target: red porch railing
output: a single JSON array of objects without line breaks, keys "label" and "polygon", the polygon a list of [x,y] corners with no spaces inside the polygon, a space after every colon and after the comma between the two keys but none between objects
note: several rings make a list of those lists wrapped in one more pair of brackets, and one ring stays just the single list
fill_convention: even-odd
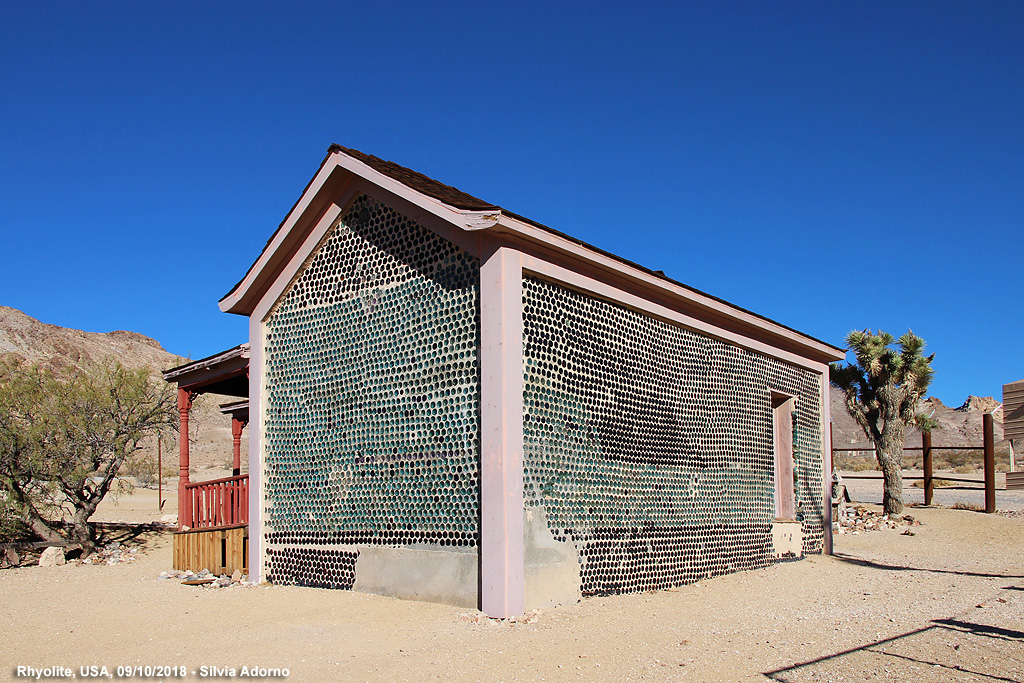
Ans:
[{"label": "red porch railing", "polygon": [[190,506],[189,514],[179,516],[183,523],[193,529],[197,529],[244,524],[248,524],[248,500],[249,486],[248,475],[241,475],[221,479],[185,484],[187,502]]}]

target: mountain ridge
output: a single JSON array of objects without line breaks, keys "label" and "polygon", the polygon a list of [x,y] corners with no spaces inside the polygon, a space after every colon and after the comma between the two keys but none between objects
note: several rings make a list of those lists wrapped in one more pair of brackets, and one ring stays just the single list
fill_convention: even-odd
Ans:
[{"label": "mountain ridge", "polygon": [[169,352],[156,340],[139,333],[125,330],[116,330],[104,333],[88,332],[42,322],[15,308],[0,305],[0,356],[14,356],[21,360],[47,365],[59,370],[71,367],[82,369],[85,365],[102,361],[109,357],[117,358],[126,367],[146,366],[158,371],[170,367],[182,361],[181,357]]}]

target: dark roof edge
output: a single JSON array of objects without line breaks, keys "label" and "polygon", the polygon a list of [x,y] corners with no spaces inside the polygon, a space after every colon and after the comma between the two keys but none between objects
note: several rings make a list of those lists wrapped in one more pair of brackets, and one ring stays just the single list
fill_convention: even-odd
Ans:
[{"label": "dark roof edge", "polygon": [[340,152],[365,164],[377,171],[415,190],[457,209],[475,211],[486,211],[501,209],[496,205],[489,203],[454,187],[443,183],[418,172],[390,161],[333,143],[329,148],[329,153]]},{"label": "dark roof edge", "polygon": [[270,245],[292,213],[296,208],[328,160],[335,151],[333,143],[318,167],[316,172],[313,174],[300,194],[265,244],[260,253],[247,270],[240,280],[226,293],[218,301],[222,301],[232,294],[241,285],[256,266],[260,258]]},{"label": "dark roof edge", "polygon": [[163,379],[168,380],[188,369],[194,366],[199,367],[218,359],[227,360],[242,354],[249,345],[247,342],[193,361],[162,371]]}]

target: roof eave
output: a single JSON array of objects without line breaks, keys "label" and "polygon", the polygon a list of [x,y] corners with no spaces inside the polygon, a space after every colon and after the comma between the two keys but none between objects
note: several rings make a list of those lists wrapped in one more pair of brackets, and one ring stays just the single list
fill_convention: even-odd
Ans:
[{"label": "roof eave", "polygon": [[[626,284],[718,321],[740,334],[762,338],[774,345],[791,350],[817,362],[824,363],[843,359],[845,351],[767,318],[695,289],[548,227],[499,208],[448,186],[437,184],[425,191],[444,190],[433,197],[399,179],[379,170],[357,157],[361,157],[394,174],[397,167],[410,176],[406,182],[435,181],[410,170],[354,150],[332,145],[320,168],[240,283],[219,302],[222,311],[243,315],[250,315],[324,211],[342,195],[353,179],[359,178],[433,214],[462,231],[489,231],[501,233],[576,263],[599,269]],[[464,208],[453,206],[437,197],[454,197]]]},{"label": "roof eave", "polygon": [[331,151],[298,200],[241,281],[219,301],[220,311],[242,315],[250,315],[258,304],[260,299],[280,270],[274,266],[290,253],[289,247],[297,246],[302,240],[303,226],[308,227],[325,207],[333,201],[349,179],[359,177],[428,211],[457,227],[467,231],[484,230],[495,226],[501,214],[500,209],[469,210],[456,208],[420,192],[350,156],[332,146]]},{"label": "roof eave", "polygon": [[166,370],[162,372],[163,379],[168,382],[176,381],[187,374],[217,366],[236,358],[249,358],[250,350],[250,343],[244,343],[230,349]]}]

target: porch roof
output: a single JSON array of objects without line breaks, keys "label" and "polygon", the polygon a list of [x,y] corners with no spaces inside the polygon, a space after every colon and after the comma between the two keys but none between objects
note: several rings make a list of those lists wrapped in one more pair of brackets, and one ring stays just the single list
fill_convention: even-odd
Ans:
[{"label": "porch roof", "polygon": [[244,343],[232,348],[189,363],[166,370],[162,373],[165,381],[177,384],[179,388],[200,393],[215,393],[248,399],[248,383],[249,343]]}]

